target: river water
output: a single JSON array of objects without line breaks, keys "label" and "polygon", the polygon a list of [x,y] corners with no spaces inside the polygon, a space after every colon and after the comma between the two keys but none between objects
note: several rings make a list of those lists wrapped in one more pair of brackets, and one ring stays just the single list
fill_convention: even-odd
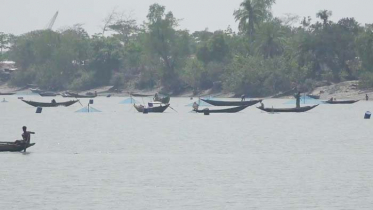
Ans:
[{"label": "river water", "polygon": [[[373,146],[372,131],[373,121],[363,119],[364,113],[373,109],[373,103],[363,101],[353,105],[321,105],[308,113],[296,114],[266,114],[252,107],[238,114],[212,114],[208,115],[189,113],[192,107],[186,107],[192,100],[185,98],[172,98],[172,106],[178,113],[170,109],[163,114],[137,114],[132,106],[119,104],[124,98],[96,98],[93,106],[102,113],[75,113],[82,105],[76,104],[67,108],[44,108],[42,114],[35,114],[35,109],[12,96],[6,98],[9,103],[0,103],[1,141],[12,141],[21,138],[22,126],[27,125],[30,130],[36,132],[31,139],[37,144],[25,153],[1,153],[0,182],[0,209],[13,210],[23,209],[48,210],[94,209],[173,210],[212,210],[281,209],[285,210],[326,209],[373,209]],[[287,107],[286,100],[265,100],[266,106]],[[51,100],[27,95],[27,99],[42,101]],[[66,100],[58,97],[57,101]],[[89,100],[82,100],[83,105]]]}]

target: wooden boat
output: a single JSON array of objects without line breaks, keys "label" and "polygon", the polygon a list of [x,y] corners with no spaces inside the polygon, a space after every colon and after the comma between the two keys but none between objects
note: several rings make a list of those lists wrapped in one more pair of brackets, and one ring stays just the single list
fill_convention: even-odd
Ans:
[{"label": "wooden boat", "polygon": [[63,106],[67,107],[72,105],[78,102],[80,100],[76,100],[64,102],[55,103],[49,102],[51,103],[42,102],[38,102],[22,100],[24,102],[32,106],[37,107],[54,107]]},{"label": "wooden boat", "polygon": [[215,110],[211,110],[207,108],[202,110],[195,110],[195,112],[200,113],[206,113],[204,112],[211,113],[237,113],[249,107],[250,106],[239,106],[241,107],[237,107],[225,109]]},{"label": "wooden boat", "polygon": [[252,106],[260,102],[262,102],[262,100],[258,100],[244,101],[217,101],[205,99],[200,99],[203,101],[214,106],[233,106],[237,107],[246,106]]},{"label": "wooden boat", "polygon": [[12,92],[8,93],[1,93],[0,91],[0,95],[5,96],[15,95],[17,93]]},{"label": "wooden boat", "polygon": [[359,102],[359,100],[352,100],[340,101],[332,100],[334,101],[329,100],[328,101],[324,101],[324,103],[331,104],[353,104]]},{"label": "wooden boat", "polygon": [[[160,106],[153,107],[149,107],[145,108],[147,109],[149,113],[162,113],[171,105],[169,104],[164,105],[160,104]],[[135,109],[139,112],[143,113],[144,111],[145,107],[141,105],[138,105],[134,104]]]},{"label": "wooden boat", "polygon": [[59,95],[59,94],[52,92],[42,92],[38,94],[43,97],[54,97],[58,95]]},{"label": "wooden boat", "polygon": [[62,93],[62,97],[71,98],[93,98],[97,97],[97,94],[91,95],[82,95],[74,93],[67,92],[63,94]]},{"label": "wooden boat", "polygon": [[307,95],[307,96],[313,99],[318,99],[316,100],[320,99],[320,95],[314,95],[311,94]]},{"label": "wooden boat", "polygon": [[[21,144],[16,144],[13,142],[6,142],[4,143],[0,143],[0,152],[19,152],[25,149],[25,146]],[[26,149],[35,145],[35,143],[31,143],[26,146]]]},{"label": "wooden boat", "polygon": [[151,97],[154,95],[152,94],[153,95],[142,94],[134,93],[130,93],[131,96],[136,97]]},{"label": "wooden boat", "polygon": [[277,113],[281,112],[286,113],[300,113],[309,111],[315,108],[320,105],[315,105],[313,106],[307,106],[299,108],[272,108],[256,107],[259,109],[266,112],[273,113]]},{"label": "wooden boat", "polygon": [[31,92],[33,93],[37,93],[38,94],[44,92],[38,88],[30,88]]}]

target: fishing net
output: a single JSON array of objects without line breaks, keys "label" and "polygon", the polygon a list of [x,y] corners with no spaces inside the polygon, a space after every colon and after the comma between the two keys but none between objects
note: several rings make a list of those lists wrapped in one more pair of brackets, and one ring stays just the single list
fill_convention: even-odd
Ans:
[{"label": "fishing net", "polygon": [[139,102],[132,98],[128,98],[120,102],[120,104],[139,104]]},{"label": "fishing net", "polygon": [[[301,106],[303,104],[315,105],[318,104],[322,104],[324,103],[320,100],[316,99],[306,96],[302,96],[300,102]],[[294,100],[291,100],[283,104],[296,104],[296,99],[292,99]]]},{"label": "fishing net", "polygon": [[94,108],[90,106],[91,107],[85,107],[75,112],[78,113],[90,113],[101,112],[101,111]]}]

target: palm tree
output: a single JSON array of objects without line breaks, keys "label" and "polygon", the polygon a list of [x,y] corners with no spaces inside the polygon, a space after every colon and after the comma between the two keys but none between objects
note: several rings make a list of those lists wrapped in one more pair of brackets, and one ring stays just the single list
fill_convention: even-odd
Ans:
[{"label": "palm tree", "polygon": [[272,58],[277,55],[281,54],[284,50],[284,47],[286,43],[286,34],[285,30],[281,24],[281,22],[274,20],[275,21],[267,22],[263,23],[257,33],[257,37],[255,41],[256,48],[258,52],[262,54],[265,58]]},{"label": "palm tree", "polygon": [[243,0],[245,1],[240,4],[240,9],[234,11],[235,20],[239,22],[239,29],[240,31],[248,33],[249,37],[253,39],[255,34],[255,26],[257,26],[261,23],[272,16],[270,11],[271,7],[275,2],[275,0]]},{"label": "palm tree", "polygon": [[326,25],[327,25],[329,19],[332,15],[332,11],[324,10],[320,11],[315,15],[322,20],[323,20],[324,27]]}]

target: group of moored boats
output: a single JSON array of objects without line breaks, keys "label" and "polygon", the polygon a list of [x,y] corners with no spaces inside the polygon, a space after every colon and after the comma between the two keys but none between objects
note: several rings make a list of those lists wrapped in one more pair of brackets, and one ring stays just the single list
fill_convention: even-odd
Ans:
[{"label": "group of moored boats", "polygon": [[[202,113],[206,114],[215,113],[236,113],[242,111],[247,108],[254,105],[259,103],[262,105],[257,108],[265,112],[273,113],[280,112],[291,112],[295,113],[306,112],[312,110],[320,105],[309,106],[294,108],[264,108],[263,100],[237,101],[221,101],[206,99],[199,99],[208,104],[218,107],[230,107],[223,109],[209,109],[207,108],[199,111],[198,107],[193,110],[197,113]],[[162,113],[170,107],[170,96],[161,97],[157,96],[153,98],[155,102],[149,102],[147,107],[142,105],[138,105],[134,104],[135,109],[139,112],[144,113]],[[35,145],[35,143],[26,143],[18,144],[14,142],[0,142],[0,152],[15,152],[26,151],[26,149]],[[37,107],[52,107],[63,106],[67,107],[79,102],[79,100],[75,100],[64,102],[60,102],[58,103],[54,100],[50,103],[29,101],[23,100],[22,101],[32,106]],[[338,101],[334,99],[322,102],[328,104],[353,104],[358,102],[360,100],[352,100]],[[77,98],[82,95],[70,94],[69,98],[70,97]],[[94,97],[98,96],[95,93]],[[142,95],[138,97],[143,97]]]},{"label": "group of moored boats", "polygon": [[[259,109],[265,112],[272,113],[300,113],[309,111],[319,106],[319,105],[308,106],[291,108],[265,108],[263,102],[262,104],[262,100],[240,101],[217,101],[213,100],[201,99],[203,101],[214,106],[236,106],[233,108],[214,110],[207,109],[201,110],[195,109],[194,111],[198,113],[236,113],[256,104],[261,103],[261,106],[257,107]],[[353,104],[358,102],[360,100],[349,100],[341,101],[333,100],[329,100],[327,101],[323,101],[323,103],[330,104]]]}]

